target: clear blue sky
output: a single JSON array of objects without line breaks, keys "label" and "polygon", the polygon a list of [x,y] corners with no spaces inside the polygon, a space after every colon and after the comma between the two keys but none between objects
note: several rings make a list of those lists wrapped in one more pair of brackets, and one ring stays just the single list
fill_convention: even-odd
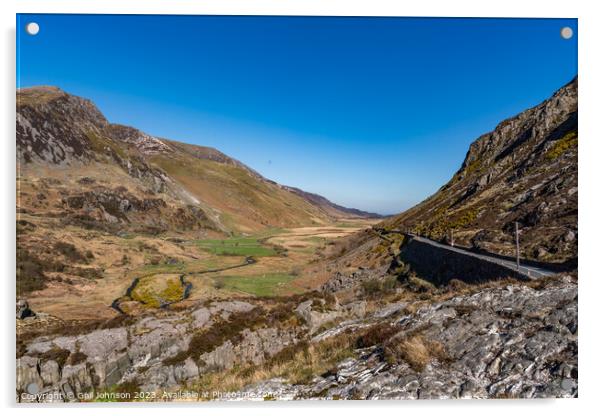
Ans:
[{"label": "clear blue sky", "polygon": [[[55,85],[68,92],[92,99],[111,122],[131,125],[153,135],[213,147],[244,162],[270,179],[324,195],[339,204],[384,213],[398,213],[427,197],[445,183],[459,167],[471,142],[478,136],[493,129],[498,122],[544,100],[577,74],[577,19],[480,19],[166,16],[20,15],[17,20],[17,86]],[[29,21],[41,24],[38,36],[25,35],[24,28]],[[572,26],[576,36],[566,41],[559,34],[562,27]]]}]

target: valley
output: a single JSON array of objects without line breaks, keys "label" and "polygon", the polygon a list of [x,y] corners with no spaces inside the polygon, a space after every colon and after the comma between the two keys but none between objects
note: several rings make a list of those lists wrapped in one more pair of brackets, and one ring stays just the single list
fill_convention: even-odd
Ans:
[{"label": "valley", "polygon": [[[148,401],[180,400],[179,392],[193,393],[194,400],[219,400],[224,397],[258,400],[325,398],[330,399],[389,399],[574,397],[578,396],[577,153],[577,82],[576,78],[540,104],[506,120],[471,144],[457,172],[433,195],[406,211],[388,218],[337,204],[319,195],[273,181],[218,150],[151,136],[134,128],[109,123],[91,101],[48,86],[17,91],[17,398],[26,403],[40,399],[26,395],[32,385],[65,401],[105,401],[117,392],[131,402],[142,391]],[[523,268],[514,273],[511,260],[515,253],[518,228]],[[523,267],[530,264],[546,265],[540,269]]]},{"label": "valley", "polygon": [[[85,244],[91,258],[84,267],[102,275],[89,279],[64,271],[51,273],[45,287],[29,297],[31,307],[37,311],[54,315],[62,319],[109,319],[115,316],[115,310],[109,307],[117,298],[120,309],[129,314],[139,314],[150,308],[158,308],[161,304],[160,289],[169,280],[184,274],[192,287],[188,298],[181,303],[180,308],[198,301],[255,296],[283,296],[317,289],[323,282],[304,275],[304,269],[317,258],[317,253],[335,240],[371,226],[376,220],[364,219],[350,219],[346,221],[322,227],[276,228],[254,234],[227,238],[200,239],[184,234],[177,237],[166,235],[151,236],[132,233],[120,237],[99,232],[69,229],[58,231],[38,225],[35,231],[28,233],[28,239],[52,239],[58,241],[68,241],[75,247]],[[135,296],[124,296],[135,278],[146,286],[146,306]],[[21,219],[32,225],[38,223],[38,219],[25,214]]]}]

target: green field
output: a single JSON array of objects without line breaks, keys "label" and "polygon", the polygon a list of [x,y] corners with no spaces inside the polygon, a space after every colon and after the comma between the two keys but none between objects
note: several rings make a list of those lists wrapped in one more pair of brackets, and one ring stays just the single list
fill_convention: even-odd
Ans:
[{"label": "green field", "polygon": [[290,282],[296,278],[296,276],[284,273],[269,273],[271,274],[266,274],[251,276],[222,276],[214,279],[216,283],[223,285],[223,289],[229,290],[233,290],[242,292],[257,296],[272,296],[279,295],[281,290]]},{"label": "green field", "polygon": [[199,247],[213,254],[220,255],[243,256],[253,256],[257,257],[274,256],[278,254],[274,248],[264,245],[255,237],[233,237],[225,240],[213,239],[199,240],[198,243]]}]

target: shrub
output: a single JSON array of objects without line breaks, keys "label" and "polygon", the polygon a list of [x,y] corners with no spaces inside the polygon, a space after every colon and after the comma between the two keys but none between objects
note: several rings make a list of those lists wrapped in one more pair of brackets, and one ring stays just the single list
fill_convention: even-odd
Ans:
[{"label": "shrub", "polygon": [[17,292],[17,296],[45,288],[45,278],[43,265],[37,257],[31,255],[29,251],[21,249],[17,250],[16,288]]},{"label": "shrub", "polygon": [[71,354],[69,350],[64,349],[56,347],[54,347],[39,355],[40,359],[44,361],[49,361],[51,360],[56,362],[62,368],[66,363],[68,358]]},{"label": "shrub", "polygon": [[[87,263],[90,257],[85,256],[80,252],[77,249],[73,244],[68,243],[60,241],[54,244],[54,248],[57,252],[61,254],[67,259],[73,262],[78,263]],[[91,253],[93,259],[93,254]]]},{"label": "shrub", "polygon": [[465,172],[466,176],[470,175],[475,172],[480,171],[480,170],[482,166],[482,161],[479,159],[472,162],[467,165],[464,172]]},{"label": "shrub", "polygon": [[22,219],[21,220],[17,220],[16,225],[16,231],[17,235],[25,233],[33,230],[37,227],[32,223]]},{"label": "shrub", "polygon": [[396,277],[392,276],[389,276],[382,281],[382,290],[385,292],[390,292],[395,290],[398,285],[398,281]]},{"label": "shrub", "polygon": [[437,289],[436,288],[435,285],[428,281],[420,278],[412,274],[407,280],[409,288],[415,292],[420,293],[429,293]]},{"label": "shrub", "polygon": [[299,352],[307,352],[309,348],[310,344],[306,341],[301,341],[296,344],[291,345],[286,347],[276,354],[270,358],[266,365],[267,366],[281,365],[294,360]]},{"label": "shrub", "polygon": [[546,159],[551,160],[555,160],[563,154],[568,150],[577,146],[578,142],[578,137],[576,131],[572,131],[563,136],[561,139],[557,140],[551,148],[547,151],[545,155]]},{"label": "shrub", "polygon": [[386,323],[381,323],[383,324],[378,324],[371,327],[360,336],[358,338],[356,342],[357,348],[363,348],[370,347],[375,345],[379,345],[388,340],[399,331],[399,328]]},{"label": "shrub", "polygon": [[151,307],[158,308],[170,303],[176,302],[183,299],[184,295],[185,287],[178,277],[173,276],[169,277],[165,277],[165,283],[157,282],[153,276],[148,276],[148,277],[140,279],[134,288],[131,292],[131,298],[143,304]]},{"label": "shrub", "polygon": [[80,363],[86,361],[87,357],[85,354],[79,351],[76,351],[69,356],[66,362],[69,365],[75,365]]},{"label": "shrub", "polygon": [[361,285],[364,293],[365,294],[370,296],[379,293],[381,290],[381,283],[379,280],[375,279],[368,279],[370,280],[363,281]]},{"label": "shrub", "polygon": [[163,359],[162,364],[166,366],[178,365],[178,364],[182,363],[190,356],[189,351],[186,350],[178,352],[176,355]]},{"label": "shrub", "polygon": [[390,276],[383,279],[371,279],[363,281],[361,285],[363,293],[368,296],[375,296],[381,294],[393,292],[395,290],[399,283],[395,276]]},{"label": "shrub", "polygon": [[102,279],[103,277],[102,269],[97,268],[83,267],[66,267],[64,271],[67,273],[76,275],[88,279]]}]

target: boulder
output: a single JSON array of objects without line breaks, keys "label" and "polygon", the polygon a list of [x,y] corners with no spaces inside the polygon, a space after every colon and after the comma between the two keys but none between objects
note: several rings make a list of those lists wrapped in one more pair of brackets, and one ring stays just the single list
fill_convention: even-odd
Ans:
[{"label": "boulder", "polygon": [[36,315],[30,308],[28,302],[24,299],[19,299],[16,304],[16,319],[23,319],[31,317],[35,317]]}]

